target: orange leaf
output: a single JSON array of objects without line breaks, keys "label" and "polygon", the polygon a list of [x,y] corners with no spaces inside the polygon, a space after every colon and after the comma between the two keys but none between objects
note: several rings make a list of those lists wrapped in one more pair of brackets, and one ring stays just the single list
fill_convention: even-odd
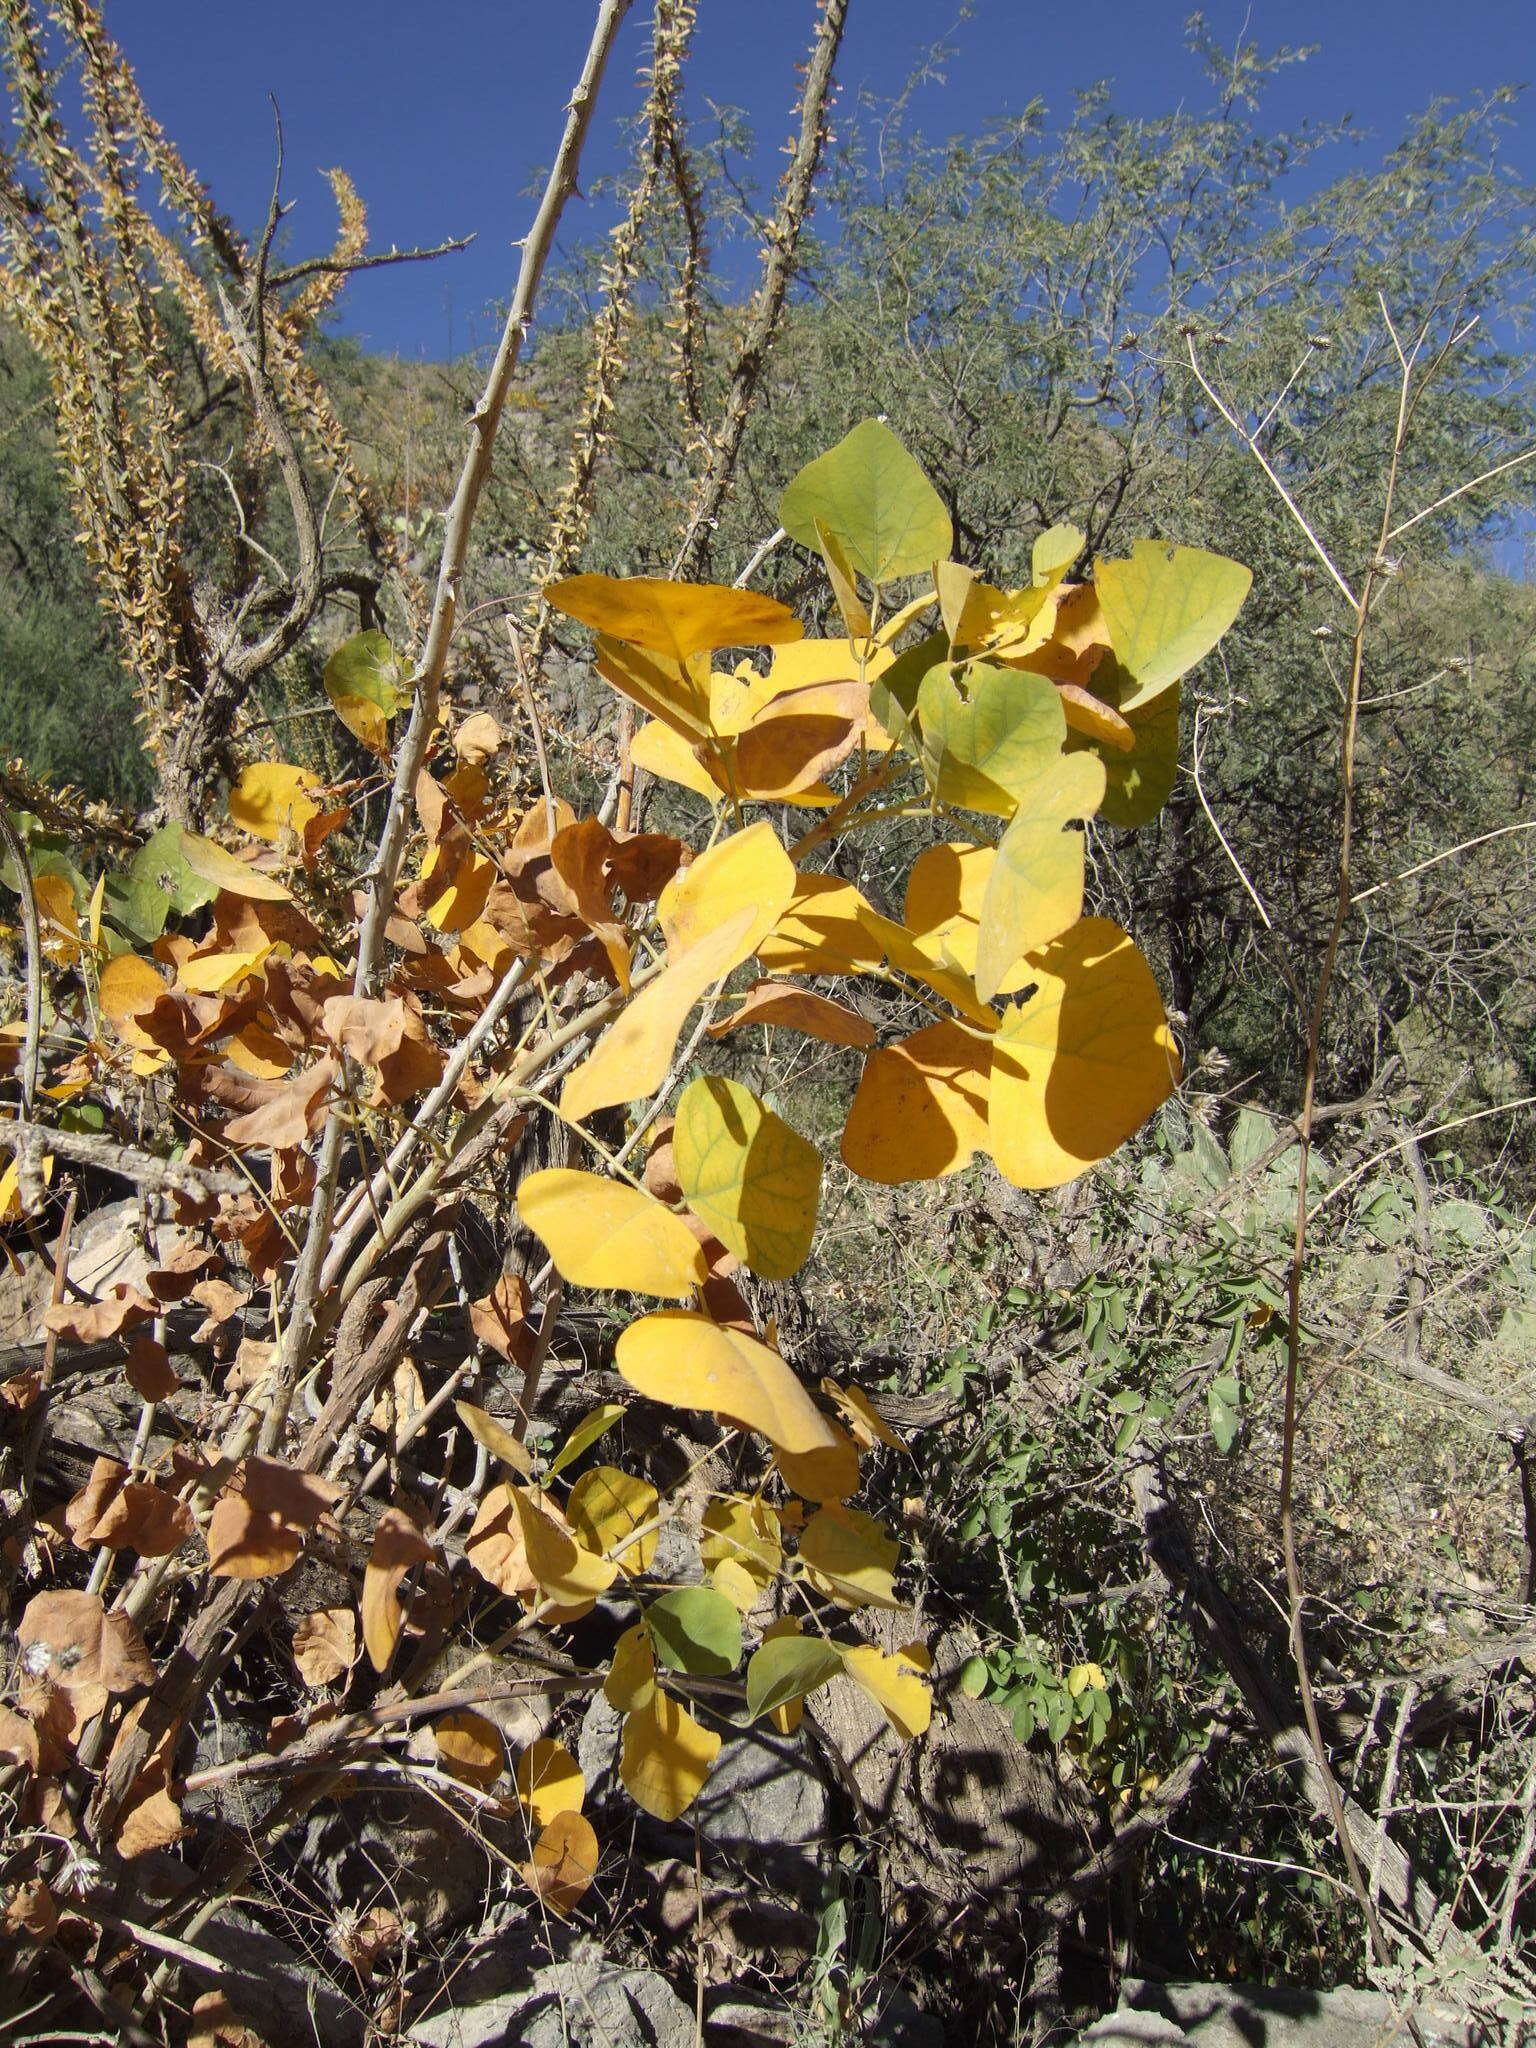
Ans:
[{"label": "orange leaf", "polygon": [[870,1021],[830,998],[785,981],[769,979],[759,981],[747,990],[736,1010],[708,1027],[708,1035],[719,1038],[747,1024],[787,1027],[831,1045],[866,1048],[875,1044],[876,1033]]},{"label": "orange leaf", "polygon": [[595,1878],[599,1853],[596,1835],[589,1821],[579,1813],[567,1811],[554,1816],[543,1829],[533,1847],[531,1861],[521,1866],[523,1876],[542,1903],[561,1918],[567,1918]]},{"label": "orange leaf", "polygon": [[365,1646],[375,1670],[382,1673],[388,1666],[403,1627],[404,1611],[398,1597],[398,1589],[408,1571],[431,1556],[431,1546],[413,1521],[398,1508],[386,1508],[377,1527],[363,1585],[361,1613]]}]

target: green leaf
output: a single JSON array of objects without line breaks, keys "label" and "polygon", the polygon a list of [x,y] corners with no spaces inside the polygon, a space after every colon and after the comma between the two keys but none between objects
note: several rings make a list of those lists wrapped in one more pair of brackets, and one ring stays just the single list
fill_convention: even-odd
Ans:
[{"label": "green leaf", "polygon": [[212,901],[218,892],[218,885],[194,873],[183,849],[183,827],[171,823],[158,829],[136,854],[123,878],[109,877],[105,899],[116,921],[134,938],[147,944],[163,934],[169,914],[184,916]]},{"label": "green leaf", "polygon": [[787,1635],[767,1640],[751,1657],[746,1670],[746,1696],[750,1718],[757,1719],[778,1707],[802,1698],[843,1671],[842,1657],[835,1648],[818,1637]]},{"label": "green leaf", "polygon": [[818,1151],[741,1084],[716,1077],[701,1077],[689,1084],[678,1101],[673,1141],[678,1180],[690,1208],[743,1263],[764,1279],[785,1279],[797,1271],[809,1253],[815,1232],[822,1168]]},{"label": "green leaf", "polygon": [[1104,764],[1108,786],[1099,813],[1106,823],[1122,829],[1136,829],[1153,819],[1166,801],[1177,778],[1181,691],[1177,683],[1141,707],[1126,711],[1122,700],[1135,685],[1111,656],[1101,662],[1089,686],[1093,693],[1121,713],[1133,731],[1134,744],[1128,753],[1074,731],[1068,734],[1068,752],[1089,751],[1096,753]]},{"label": "green leaf", "polygon": [[899,438],[881,420],[870,418],[857,425],[837,446],[802,469],[785,490],[780,507],[780,523],[791,537],[808,548],[819,550],[818,522],[840,542],[849,565],[877,585],[896,577],[924,572],[951,554],[952,525],[942,500]]},{"label": "green leaf", "polygon": [[958,1683],[962,1693],[971,1698],[981,1698],[990,1682],[990,1674],[986,1663],[980,1656],[972,1656],[965,1661],[958,1674]]},{"label": "green leaf", "polygon": [[381,751],[386,738],[388,723],[409,691],[409,675],[386,634],[372,629],[353,635],[334,651],[324,667],[323,678],[325,690],[343,723],[368,747]]},{"label": "green leaf", "polygon": [[917,694],[924,771],[937,800],[959,807],[1011,818],[1023,792],[1038,780],[1062,751],[1067,727],[1058,692],[1048,677],[974,663],[956,680],[945,663],[928,670]]},{"label": "green leaf", "polygon": [[948,652],[948,639],[944,633],[936,633],[925,638],[906,651],[870,685],[870,709],[873,716],[889,735],[915,753],[918,743],[912,722],[922,681],[931,668],[945,660]]},{"label": "green leaf", "polygon": [[820,519],[816,523],[817,540],[845,629],[850,637],[855,640],[869,637],[872,629],[870,614],[857,593],[854,571],[845,551],[834,533]]},{"label": "green leaf", "polygon": [[1235,618],[1252,584],[1251,572],[1242,565],[1203,550],[1170,546],[1154,540],[1135,541],[1130,561],[1101,561],[1095,571],[1095,585],[1115,655],[1132,685],[1120,698],[1122,716],[1151,702],[1197,664],[1213,648]]},{"label": "green leaf", "polygon": [[1224,1456],[1230,1452],[1237,1440],[1240,1428],[1239,1390],[1235,1379],[1223,1376],[1212,1383],[1208,1393],[1208,1412],[1212,1437],[1218,1452]]},{"label": "green leaf", "polygon": [[626,1411],[621,1404],[603,1403],[590,1412],[572,1431],[548,1468],[548,1477],[554,1477],[574,1461],[620,1419]]},{"label": "green leaf", "polygon": [[659,1662],[673,1670],[696,1677],[724,1676],[734,1670],[742,1655],[741,1615],[725,1595],[708,1588],[694,1587],[668,1592],[650,1604],[644,1615]]}]

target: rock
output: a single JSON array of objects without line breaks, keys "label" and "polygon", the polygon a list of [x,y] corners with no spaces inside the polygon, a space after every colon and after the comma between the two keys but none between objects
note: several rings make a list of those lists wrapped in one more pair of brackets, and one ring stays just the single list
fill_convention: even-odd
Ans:
[{"label": "rock", "polygon": [[224,1964],[224,1974],[210,1981],[258,2028],[269,2048],[361,2048],[365,2033],[364,2014],[319,1967],[311,1962],[243,1909],[229,1904],[198,1929],[195,1946]]},{"label": "rock", "polygon": [[1189,2037],[1177,2023],[1156,2012],[1122,2008],[1097,2021],[1077,2037],[1079,2048],[1189,2048]]},{"label": "rock", "polygon": [[[829,1831],[829,1794],[811,1753],[798,1737],[786,1739],[755,1730],[748,1734],[727,1734],[702,1791],[685,1818],[690,1824],[696,1816],[704,1842],[760,1882],[765,1880],[804,1897],[819,1892],[821,1856]],[[578,1760],[588,1785],[602,1797],[616,1789],[621,1720],[599,1692],[586,1711],[578,1744]]]},{"label": "rock", "polygon": [[449,1977],[450,2006],[410,2025],[404,2038],[422,2048],[694,2048],[695,2016],[659,1974],[614,1963],[592,1942],[576,1942],[563,1959],[536,1962],[528,1952],[492,1955]]},{"label": "rock", "polygon": [[[1349,1987],[1325,1990],[1192,1983],[1157,1985],[1128,1979],[1122,1986],[1122,2009],[1100,2021],[1079,2038],[1099,2048],[1143,2048],[1143,2044],[1188,2042],[1192,2048],[1251,2048],[1256,2041],[1268,2048],[1400,2048],[1408,2048],[1414,2038],[1398,2008],[1381,1993]],[[1420,2007],[1413,2014],[1427,2048],[1477,2048],[1489,2039],[1478,2023]],[[1173,2029],[1155,2036],[1129,2029],[1152,2021]]]},{"label": "rock", "polygon": [[[705,2035],[708,2048],[782,2048],[797,2048],[803,2041],[824,2038],[807,2010],[733,1988],[718,1997],[707,2013]],[[923,2013],[906,1993],[894,1989],[876,1993],[869,2007],[851,2019],[839,2038],[852,2048],[855,2042],[866,2048],[946,2048],[943,2023]]]},{"label": "rock", "polygon": [[[903,1883],[949,1907],[980,1896],[995,1902],[1013,1886],[1047,1890],[1055,1875],[1074,1866],[1093,1831],[1094,1816],[1061,1782],[1052,1763],[1018,1742],[1007,1715],[993,1703],[971,1699],[959,1689],[956,1676],[975,1645],[951,1630],[933,1642],[935,1711],[930,1731],[916,1743],[901,1743],[872,1699],[852,1683],[830,1685],[813,1703],[818,1721],[843,1759],[872,1821],[880,1830],[889,1867]],[[889,1653],[922,1631],[909,1613],[861,1615],[859,1622],[870,1639]]]},{"label": "rock", "polygon": [[[478,1914],[492,1881],[492,1861],[469,1832],[434,1800],[410,1788],[393,1788],[342,1801],[318,1814],[308,1824],[302,1863],[336,1907],[363,1914],[375,1906],[389,1907],[420,1935],[434,1937]],[[508,1827],[502,1851],[514,1857],[527,1849]],[[486,1831],[494,1825],[484,1814],[476,1825]]]},{"label": "rock", "polygon": [[702,1907],[692,1858],[671,1858],[647,1864],[636,1904],[642,1925],[666,1942],[683,1943],[692,1959],[696,1937],[702,1932],[708,1980],[716,1984],[734,1977],[745,1959],[756,1959],[774,1978],[787,1979],[809,1964],[815,1953],[819,1925],[813,1915],[765,1892],[760,1887],[732,1888],[705,1880]]}]

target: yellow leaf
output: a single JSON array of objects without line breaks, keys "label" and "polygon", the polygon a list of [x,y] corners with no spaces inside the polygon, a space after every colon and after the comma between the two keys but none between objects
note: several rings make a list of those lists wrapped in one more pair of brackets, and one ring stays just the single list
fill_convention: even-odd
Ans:
[{"label": "yellow leaf", "polygon": [[230,821],[254,836],[277,844],[287,835],[302,836],[305,825],[319,814],[319,807],[306,793],[318,786],[318,778],[307,769],[283,763],[257,762],[246,765],[228,799]]},{"label": "yellow leaf", "polygon": [[[24,1213],[21,1196],[19,1159],[13,1155],[0,1175],[0,1222],[19,1220]],[[53,1154],[46,1154],[41,1163],[41,1177],[45,1185],[52,1184],[55,1162]]]},{"label": "yellow leaf", "polygon": [[233,987],[253,973],[274,949],[269,945],[263,945],[253,950],[196,955],[184,961],[178,971],[177,980],[180,987],[192,993],[211,994]]},{"label": "yellow leaf", "polygon": [[596,1466],[575,1481],[566,1503],[566,1514],[577,1535],[591,1551],[613,1558],[623,1572],[632,1577],[648,1571],[654,1561],[659,1531],[656,1525],[661,1496],[652,1484],[612,1466]]},{"label": "yellow leaf", "polygon": [[867,639],[872,630],[870,614],[857,592],[855,571],[837,537],[820,519],[814,521],[814,529],[842,619],[849,633]]},{"label": "yellow leaf", "polygon": [[726,793],[723,783],[714,775],[699,751],[671,727],[658,719],[650,719],[636,733],[631,749],[631,759],[635,766],[659,778],[686,788],[702,796],[713,805],[718,805]]},{"label": "yellow leaf", "polygon": [[701,1246],[683,1219],[642,1190],[583,1171],[555,1167],[526,1177],[517,1190],[517,1209],[524,1224],[543,1242],[562,1278],[582,1287],[617,1289],[675,1299],[686,1299],[706,1279],[707,1263]]},{"label": "yellow leaf", "polygon": [[713,1567],[710,1576],[712,1586],[733,1604],[742,1615],[749,1615],[761,1597],[760,1589],[751,1574],[744,1566],[728,1559]]},{"label": "yellow leaf", "polygon": [[716,1077],[699,1077],[685,1089],[677,1105],[673,1144],[678,1179],[689,1206],[731,1252],[762,1278],[785,1279],[798,1270],[809,1253],[814,1236],[822,1170],[818,1151],[741,1084]]},{"label": "yellow leaf", "polygon": [[821,1390],[832,1398],[850,1425],[856,1439],[867,1446],[879,1442],[890,1448],[903,1451],[906,1446],[879,1414],[862,1390],[853,1386],[844,1387],[829,1378],[823,1378]]},{"label": "yellow leaf", "polygon": [[167,984],[153,965],[136,955],[124,952],[110,961],[102,969],[98,986],[98,999],[102,1015],[126,1043],[148,1050],[155,1043],[134,1019],[152,1008],[159,999],[167,994]]},{"label": "yellow leaf", "polygon": [[837,1442],[837,1436],[783,1358],[753,1336],[719,1327],[704,1315],[682,1310],[663,1310],[639,1319],[619,1336],[614,1360],[626,1381],[645,1397],[683,1407],[704,1409],[763,1434],[776,1446],[795,1452],[815,1450]]},{"label": "yellow leaf", "polygon": [[805,1453],[792,1453],[781,1448],[776,1449],[775,1460],[787,1486],[794,1492],[819,1502],[842,1502],[857,1493],[861,1481],[858,1447],[839,1430],[833,1429],[834,1443]]},{"label": "yellow leaf", "polygon": [[927,1027],[898,1044],[869,1055],[843,1134],[841,1152],[846,1165],[863,1178],[889,1185],[945,1176],[967,1165],[975,1152],[988,1146],[988,1105],[991,1058],[990,1044],[947,1022]]},{"label": "yellow leaf", "polygon": [[792,897],[768,935],[755,947],[763,969],[780,974],[848,974],[883,963],[884,949],[865,920],[875,916],[872,908],[856,887],[834,875],[812,873],[796,875]]},{"label": "yellow leaf", "polygon": [[[774,695],[818,684],[858,681],[861,646],[848,638],[807,639],[774,650],[767,679]],[[892,665],[895,658],[888,647],[870,641],[862,646],[864,679],[867,685]]]},{"label": "yellow leaf", "polygon": [[786,606],[764,595],[727,586],[682,583],[653,578],[615,578],[590,573],[546,585],[543,596],[555,608],[606,635],[675,659],[719,647],[761,645],[800,639],[803,625]]},{"label": "yellow leaf", "polygon": [[561,1743],[549,1738],[539,1738],[530,1745],[519,1758],[515,1773],[515,1783],[519,1796],[540,1827],[546,1826],[560,1813],[581,1813],[586,1788],[585,1779],[578,1765]]},{"label": "yellow leaf", "polygon": [[1085,836],[1070,825],[1091,815],[1105,796],[1106,772],[1099,756],[1087,752],[1061,755],[1021,793],[1019,807],[997,849],[981,910],[975,976],[978,994],[988,1003],[1006,985],[1018,986],[1011,973],[1023,954],[1032,954],[1069,930],[1082,915],[1085,854]]},{"label": "yellow leaf", "polygon": [[613,1581],[619,1568],[613,1561],[595,1554],[562,1530],[533,1493],[524,1488],[512,1488],[512,1498],[524,1545],[527,1567],[545,1598],[554,1600],[562,1608],[589,1606]]},{"label": "yellow leaf", "polygon": [[[926,848],[914,864],[909,877],[902,921],[920,949],[937,964],[948,964],[964,976],[974,978],[982,905],[996,859],[995,847],[951,842]],[[1015,966],[1004,989],[1027,986],[1031,978],[1026,965]]]},{"label": "yellow leaf", "polygon": [[605,680],[690,745],[709,739],[712,729],[708,658],[700,655],[683,660],[648,653],[639,648],[600,636],[597,643],[596,667]]},{"label": "yellow leaf", "polygon": [[907,1741],[922,1735],[930,1725],[932,1702],[930,1686],[903,1657],[886,1655],[873,1645],[857,1645],[842,1650],[845,1671],[878,1705],[897,1734]]},{"label": "yellow leaf", "polygon": [[759,1497],[721,1496],[711,1500],[703,1512],[700,1554],[705,1566],[713,1570],[727,1562],[749,1573],[758,1589],[766,1589],[777,1576],[783,1560],[780,1520],[772,1507]]},{"label": "yellow leaf", "polygon": [[1069,1671],[1066,1680],[1067,1689],[1071,1697],[1075,1698],[1091,1687],[1101,1691],[1108,1691],[1108,1682],[1101,1666],[1092,1662],[1085,1662],[1074,1665]]},{"label": "yellow leaf", "polygon": [[631,1711],[625,1718],[619,1767],[620,1777],[639,1807],[664,1822],[674,1821],[689,1806],[702,1787],[720,1747],[721,1736],[701,1726],[678,1701],[658,1688],[648,1703]]},{"label": "yellow leaf", "polygon": [[499,871],[494,862],[470,852],[459,861],[447,886],[431,901],[425,912],[425,921],[435,929],[447,933],[458,933],[472,928],[480,921]]},{"label": "yellow leaf", "polygon": [[603,1682],[603,1691],[610,1705],[621,1714],[650,1705],[656,1690],[654,1649],[645,1623],[638,1623],[623,1631],[615,1645],[609,1670]]},{"label": "yellow leaf", "polygon": [[760,675],[751,662],[742,662],[732,671],[717,669],[710,674],[708,689],[708,719],[710,731],[717,740],[735,738],[760,710],[772,702],[777,689],[771,678]]},{"label": "yellow leaf", "polygon": [[561,1116],[577,1123],[597,1110],[653,1095],[665,1078],[682,1027],[692,1007],[750,954],[759,925],[759,913],[745,906],[707,936],[669,962],[658,977],[635,996],[589,1054],[566,1078],[560,1101]]},{"label": "yellow leaf", "polygon": [[990,1008],[980,1000],[970,975],[934,958],[905,927],[870,911],[863,914],[863,922],[884,950],[893,966],[922,982],[987,1032],[995,1028],[997,1020]]},{"label": "yellow leaf", "polygon": [[839,1504],[822,1507],[807,1523],[799,1541],[799,1557],[812,1584],[826,1596],[851,1609],[867,1606],[898,1607],[894,1589],[894,1572],[899,1556],[899,1545],[873,1517]]},{"label": "yellow leaf", "polygon": [[744,954],[754,952],[790,904],[796,887],[796,874],[771,824],[764,820],[721,841],[668,882],[657,900],[657,917],[671,957],[689,950],[747,908],[754,913]]},{"label": "yellow leaf", "polygon": [[291,892],[272,876],[258,871],[211,840],[185,830],[181,834],[181,854],[194,875],[228,894],[259,901],[292,901]]},{"label": "yellow leaf", "polygon": [[1046,639],[1055,610],[1047,604],[1049,592],[1039,587],[1007,592],[977,580],[970,586],[953,635],[956,646],[1011,659]]},{"label": "yellow leaf", "polygon": [[[454,1408],[473,1438],[522,1477],[531,1477],[534,1469],[532,1457],[525,1445],[498,1421],[476,1405],[462,1401],[455,1401]],[[482,1503],[482,1511],[491,1497],[488,1493]],[[506,1489],[492,1489],[499,1493]]]},{"label": "yellow leaf", "polygon": [[1038,986],[1023,1004],[1010,1007],[994,1040],[987,1144],[1001,1172],[1017,1186],[1038,1189],[1062,1185],[1117,1149],[1170,1094],[1178,1079],[1178,1058],[1159,992],[1147,963],[1125,932],[1108,920],[1086,919],[1031,960]]},{"label": "yellow leaf", "polygon": [[1082,530],[1069,523],[1060,523],[1051,527],[1036,538],[1031,549],[1032,578],[1036,585],[1051,587],[1064,576],[1083,549],[1086,538]]}]

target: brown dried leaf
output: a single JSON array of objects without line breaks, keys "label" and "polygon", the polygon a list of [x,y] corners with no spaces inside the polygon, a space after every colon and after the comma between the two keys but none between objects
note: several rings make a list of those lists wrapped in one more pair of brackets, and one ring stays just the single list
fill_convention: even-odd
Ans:
[{"label": "brown dried leaf", "polygon": [[199,1282],[222,1265],[220,1255],[212,1249],[189,1241],[180,1244],[164,1264],[146,1274],[146,1283],[155,1299],[163,1306],[184,1300]]},{"label": "brown dried leaf", "polygon": [[874,1025],[844,1005],[791,982],[765,978],[747,990],[736,1010],[708,1027],[708,1034],[718,1039],[747,1024],[787,1027],[831,1045],[866,1048],[877,1042]]},{"label": "brown dried leaf", "polygon": [[504,1483],[489,1488],[482,1500],[473,1525],[465,1541],[465,1553],[472,1567],[498,1591],[511,1598],[527,1600],[537,1597],[538,1583],[529,1568],[521,1525],[517,1517],[511,1489]]},{"label": "brown dried leaf", "polygon": [[44,1313],[45,1328],[71,1340],[82,1343],[97,1342],[152,1318],[156,1312],[155,1304],[126,1282],[119,1282],[95,1303],[65,1302],[49,1306]]},{"label": "brown dried leaf", "polygon": [[316,1687],[336,1682],[349,1672],[357,1656],[356,1618],[348,1608],[331,1608],[313,1611],[301,1617],[295,1628],[293,1642],[294,1663],[306,1685]]},{"label": "brown dried leaf", "polygon": [[205,1533],[210,1555],[210,1574],[245,1580],[282,1574],[298,1559],[302,1545],[302,1532],[274,1515],[255,1509],[241,1493],[225,1493],[214,1505]]},{"label": "brown dried leaf", "polygon": [[51,1940],[58,1925],[59,1913],[51,1891],[42,1879],[33,1879],[12,1888],[7,1894],[3,1917],[6,1930],[14,1938],[45,1942]]},{"label": "brown dried leaf", "polygon": [[33,1722],[9,1706],[0,1705],[0,1762],[20,1763],[36,1775],[40,1765],[39,1733]]},{"label": "brown dried leaf", "polygon": [[323,1006],[323,1026],[327,1040],[366,1065],[376,1066],[398,1050],[404,1036],[407,1019],[406,1005],[401,997],[379,999],[346,996],[329,998]]},{"label": "brown dried leaf", "polygon": [[471,765],[484,761],[500,751],[505,743],[505,737],[496,720],[488,713],[478,712],[465,719],[453,733],[453,743],[460,760]]},{"label": "brown dried leaf", "polygon": [[532,1358],[536,1332],[530,1316],[531,1296],[527,1283],[520,1274],[506,1273],[500,1278],[490,1294],[470,1306],[469,1317],[472,1330],[478,1339],[501,1357],[521,1367],[526,1366]]},{"label": "brown dried leaf", "polygon": [[97,1457],[88,1484],[71,1500],[64,1512],[65,1525],[78,1548],[134,1549],[142,1558],[170,1555],[192,1534],[195,1525],[189,1507],[158,1485],[129,1478],[128,1468],[108,1457]]},{"label": "brown dried leaf", "polygon": [[331,1087],[339,1074],[338,1061],[325,1057],[298,1075],[261,1106],[228,1122],[223,1134],[237,1144],[281,1150],[299,1145],[320,1126]]},{"label": "brown dried leaf", "polygon": [[0,1401],[19,1411],[24,1411],[32,1405],[41,1393],[42,1383],[40,1371],[25,1371],[0,1382]]},{"label": "brown dried leaf", "polygon": [[[116,1845],[120,1854],[129,1859],[172,1844],[184,1832],[180,1809],[170,1793],[169,1787],[179,1728],[176,1723],[161,1736],[132,1784],[118,1812]],[[114,1756],[135,1738],[149,1701],[140,1701],[125,1715],[113,1747]]]},{"label": "brown dried leaf", "polygon": [[85,1591],[57,1590],[35,1595],[23,1613],[17,1633],[27,1671],[31,1677],[46,1677],[65,1692],[98,1686],[113,1694],[153,1683],[155,1671],[139,1632],[123,1613],[109,1614],[99,1596]]},{"label": "brown dried leaf", "polygon": [[216,1991],[204,1994],[195,2001],[192,2010],[193,2031],[188,2036],[187,2048],[267,2048],[266,2040],[248,2025],[223,1992]]},{"label": "brown dried leaf", "polygon": [[233,1483],[216,1503],[207,1528],[211,1574],[246,1579],[270,1576],[286,1571],[299,1556],[303,1534],[313,1527],[342,1491],[336,1485],[272,1459],[255,1456],[243,1462]]},{"label": "brown dried leaf", "polygon": [[176,1392],[179,1382],[170,1362],[166,1347],[144,1332],[136,1336],[128,1351],[125,1362],[125,1372],[130,1384],[142,1399],[157,1402],[167,1399]]},{"label": "brown dried leaf", "polygon": [[207,1310],[207,1318],[194,1335],[195,1340],[205,1340],[215,1330],[231,1319],[250,1298],[249,1293],[240,1291],[225,1280],[214,1278],[200,1281],[190,1290],[191,1298]]}]

